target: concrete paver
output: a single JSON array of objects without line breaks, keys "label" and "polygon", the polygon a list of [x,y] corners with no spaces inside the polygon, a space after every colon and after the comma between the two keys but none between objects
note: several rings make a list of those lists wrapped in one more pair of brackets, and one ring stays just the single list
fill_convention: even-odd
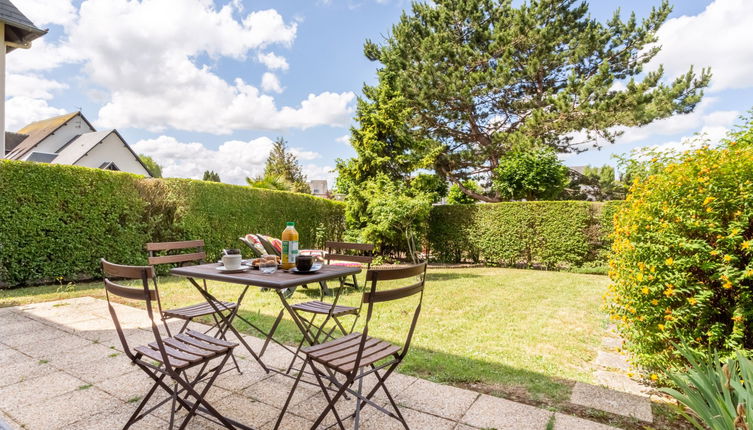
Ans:
[{"label": "concrete paver", "polygon": [[[83,430],[122,427],[152,383],[151,379],[127,360],[104,301],[85,297],[0,309],[0,417],[10,428]],[[395,373],[389,378],[387,384],[412,429],[473,430],[484,428],[527,430],[544,430],[553,413],[539,408]],[[207,397],[221,412],[257,428],[272,429],[292,385],[292,379],[267,373],[242,349],[237,349],[237,355],[242,374],[232,369],[230,360]],[[301,384],[282,423],[282,429],[309,428],[327,403],[317,386]],[[114,303],[126,329],[126,336],[130,347],[153,342],[151,326],[142,310]],[[368,406],[361,413],[361,429],[401,429],[399,422]],[[164,429],[170,414],[169,402],[132,427],[136,429]],[[557,413],[556,429],[606,430],[610,427]],[[270,367],[279,369],[287,366],[290,354],[278,345],[270,345],[263,359]],[[188,429],[217,429],[222,427],[197,417],[188,425]],[[344,417],[354,410],[355,402],[352,398],[338,402],[338,410]],[[384,407],[388,399],[380,389],[372,399]],[[263,340],[245,335],[244,340],[258,350]],[[165,392],[158,391],[147,407],[167,398]],[[365,379],[363,391],[367,393],[376,382],[375,377]],[[195,323],[194,328],[203,332],[208,326]],[[172,321],[169,326],[174,330],[183,322]],[[323,424],[335,423],[331,414]],[[352,418],[345,423],[352,427]]]},{"label": "concrete paver", "polygon": [[652,422],[653,418],[650,402],[646,398],[627,393],[620,392],[612,390],[606,388],[578,382],[574,386],[571,397],[571,402],[575,404],[593,408],[619,415],[631,417],[648,422]]}]

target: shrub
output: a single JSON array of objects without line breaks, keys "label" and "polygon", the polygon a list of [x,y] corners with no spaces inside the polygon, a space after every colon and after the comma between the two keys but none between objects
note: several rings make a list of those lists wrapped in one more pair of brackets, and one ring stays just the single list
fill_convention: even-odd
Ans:
[{"label": "shrub", "polygon": [[672,345],[682,343],[695,350],[717,349],[723,355],[753,347],[753,265],[750,260],[753,246],[753,142],[726,143],[717,149],[703,148],[674,157],[656,173],[634,183],[625,202],[615,215],[614,255],[610,262],[610,276],[613,281],[609,296],[609,307],[638,363],[651,370],[657,371],[684,361]]},{"label": "shrub", "polygon": [[439,206],[432,209],[428,238],[433,254],[443,261],[457,262],[464,259],[481,260],[492,264],[511,265],[524,264],[528,266],[543,265],[549,268],[579,266],[588,259],[590,247],[589,235],[590,227],[595,222],[590,203],[577,201],[559,201],[555,202],[512,202],[477,205],[461,205]]},{"label": "shrub", "polygon": [[0,161],[0,285],[11,286],[29,283],[49,282],[54,279],[67,280],[88,279],[100,276],[99,257],[125,264],[146,264],[144,244],[150,241],[165,241],[201,238],[205,240],[208,261],[217,259],[222,248],[239,246],[238,237],[249,232],[256,232],[278,236],[285,226],[285,221],[295,221],[302,247],[312,247],[318,236],[336,240],[341,237],[344,226],[344,204],[302,194],[263,190],[217,183],[182,179],[148,179],[131,174],[79,167],[22,162]]}]

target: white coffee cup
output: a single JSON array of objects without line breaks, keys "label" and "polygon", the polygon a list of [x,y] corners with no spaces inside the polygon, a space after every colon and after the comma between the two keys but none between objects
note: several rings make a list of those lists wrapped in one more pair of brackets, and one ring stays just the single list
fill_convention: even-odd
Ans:
[{"label": "white coffee cup", "polygon": [[239,254],[235,254],[231,255],[222,255],[222,261],[225,268],[231,270],[236,270],[241,268],[242,262],[242,256]]}]

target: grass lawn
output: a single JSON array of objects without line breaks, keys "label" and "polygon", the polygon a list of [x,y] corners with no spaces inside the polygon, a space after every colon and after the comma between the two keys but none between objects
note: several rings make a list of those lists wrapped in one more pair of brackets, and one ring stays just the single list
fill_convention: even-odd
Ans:
[{"label": "grass lawn", "polygon": [[[410,352],[400,371],[440,382],[467,387],[513,399],[554,406],[568,400],[573,381],[593,382],[591,364],[604,331],[605,317],[599,308],[609,280],[602,276],[567,273],[493,268],[429,269],[423,309]],[[44,286],[0,291],[0,307],[82,296],[105,297],[101,282]],[[412,316],[412,303],[384,304],[377,309],[370,334],[402,344]],[[281,305],[275,293],[250,289],[240,310],[243,316],[266,328],[270,327]],[[183,278],[161,277],[160,290],[164,308],[176,307],[201,301],[199,294]],[[210,289],[220,299],[235,300],[240,291],[238,286],[211,282]],[[279,337],[290,342],[298,341],[299,334],[292,321],[286,319],[278,330]],[[318,294],[318,289],[298,289],[291,301],[305,301]],[[359,305],[360,294],[350,289],[341,299],[341,303]]]}]

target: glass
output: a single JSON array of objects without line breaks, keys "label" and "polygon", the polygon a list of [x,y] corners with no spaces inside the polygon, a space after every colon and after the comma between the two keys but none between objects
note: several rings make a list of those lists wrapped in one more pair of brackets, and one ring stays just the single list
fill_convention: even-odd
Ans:
[{"label": "glass", "polygon": [[278,265],[277,256],[271,255],[263,255],[260,259],[259,264],[259,268],[262,273],[269,274],[273,273],[277,271]]}]

